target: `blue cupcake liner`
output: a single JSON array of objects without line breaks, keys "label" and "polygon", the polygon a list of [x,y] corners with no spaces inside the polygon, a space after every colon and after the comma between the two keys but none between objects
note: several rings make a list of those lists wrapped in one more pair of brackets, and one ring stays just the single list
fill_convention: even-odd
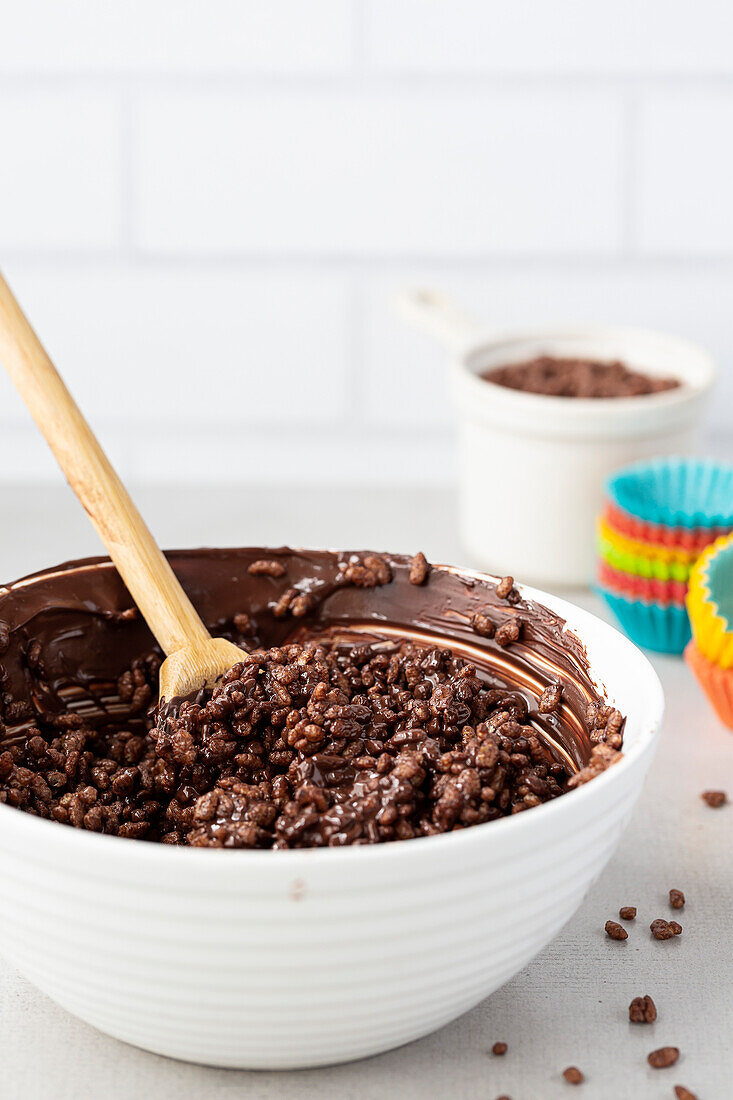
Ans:
[{"label": "blue cupcake liner", "polygon": [[673,605],[663,606],[624,598],[600,586],[596,586],[596,590],[602,597],[614,614],[623,631],[637,646],[659,653],[681,655],[691,636],[690,622],[685,608]]},{"label": "blue cupcake liner", "polygon": [[733,528],[733,466],[708,460],[677,458],[666,458],[625,467],[609,478],[606,484],[607,494],[617,507],[638,518],[650,523],[683,528]]}]

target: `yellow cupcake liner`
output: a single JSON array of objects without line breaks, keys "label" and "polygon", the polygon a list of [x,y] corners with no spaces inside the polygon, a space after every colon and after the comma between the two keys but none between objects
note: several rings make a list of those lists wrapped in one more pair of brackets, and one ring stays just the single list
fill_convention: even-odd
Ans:
[{"label": "yellow cupcake liner", "polygon": [[633,539],[623,535],[610,525],[602,515],[598,521],[598,537],[601,542],[610,544],[617,552],[629,555],[636,559],[669,563],[680,563],[690,568],[699,556],[697,551],[667,546],[660,544]]},{"label": "yellow cupcake liner", "polygon": [[723,552],[733,553],[733,534],[719,538],[702,553],[690,574],[687,603],[695,643],[702,655],[722,669],[733,669],[733,626],[721,612],[710,586],[710,567],[715,558]]},{"label": "yellow cupcake liner", "polygon": [[634,576],[663,581],[677,581],[683,583],[687,582],[691,567],[690,563],[677,561],[663,561],[646,555],[629,553],[619,549],[611,542],[599,537],[598,542],[598,552],[602,560],[618,571],[630,574]]}]

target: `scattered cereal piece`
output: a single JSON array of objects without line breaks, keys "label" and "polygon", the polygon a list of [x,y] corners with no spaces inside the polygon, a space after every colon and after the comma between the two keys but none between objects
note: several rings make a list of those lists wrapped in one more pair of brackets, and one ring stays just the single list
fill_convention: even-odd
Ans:
[{"label": "scattered cereal piece", "polygon": [[254,625],[250,617],[247,613],[242,612],[234,615],[233,620],[233,625],[238,632],[245,637],[249,637],[255,634],[255,630]]},{"label": "scattered cereal piece", "polygon": [[563,1076],[567,1082],[574,1085],[578,1085],[584,1081],[584,1075],[576,1066],[568,1066],[563,1072]]},{"label": "scattered cereal piece", "polygon": [[615,921],[610,920],[605,923],[605,932],[611,939],[622,941],[628,939],[628,931]]},{"label": "scattered cereal piece", "polygon": [[675,1064],[679,1058],[680,1052],[678,1048],[673,1046],[667,1046],[658,1049],[650,1053],[647,1058],[648,1063],[654,1068],[665,1068]]},{"label": "scattered cereal piece", "polygon": [[710,808],[719,808],[727,804],[727,792],[720,790],[710,790],[702,792],[701,797]]},{"label": "scattered cereal piece", "polygon": [[297,588],[291,587],[284,592],[272,607],[273,615],[277,618],[281,618],[285,617],[293,601],[299,594]]},{"label": "scattered cereal piece", "polygon": [[501,1041],[499,1041],[493,1044],[492,1050],[492,1054],[496,1056],[503,1056],[507,1052],[508,1048],[508,1043]]},{"label": "scattered cereal piece", "polygon": [[619,911],[619,915],[622,920],[629,921],[634,920],[637,915],[637,908],[633,906],[624,906]]},{"label": "scattered cereal piece", "polygon": [[422,585],[426,580],[430,570],[430,566],[422,552],[418,552],[414,556],[411,561],[409,576],[410,583],[414,585]]},{"label": "scattered cereal piece", "polygon": [[495,637],[496,642],[503,647],[508,646],[510,643],[515,642],[519,639],[521,628],[521,620],[513,618],[503,623],[497,630]]},{"label": "scattered cereal piece", "polygon": [[556,711],[560,707],[563,689],[561,684],[555,683],[546,686],[542,692],[539,698],[538,708],[541,713],[550,713]]},{"label": "scattered cereal piece", "polygon": [[679,1100],[697,1100],[697,1096],[685,1087],[680,1085],[674,1086],[675,1097]]},{"label": "scattered cereal piece", "polygon": [[631,1022],[640,1023],[653,1023],[657,1018],[657,1012],[655,1004],[652,998],[648,994],[640,997],[635,997],[629,1005],[629,1018]]},{"label": "scattered cereal piece", "polygon": [[501,599],[505,599],[509,596],[513,589],[514,583],[514,577],[507,575],[500,580],[496,586],[496,594]]},{"label": "scattered cereal piece", "polygon": [[339,571],[335,579],[337,585],[349,585],[359,588],[372,588],[387,584],[392,581],[392,570],[385,557],[380,554],[366,554],[362,555],[350,555],[348,560],[340,560],[339,565]]},{"label": "scattered cereal piece", "polygon": [[290,603],[290,612],[295,618],[300,618],[306,615],[312,608],[312,596],[308,593],[301,593],[294,597]]},{"label": "scattered cereal piece", "polygon": [[685,903],[685,896],[682,891],[672,888],[669,892],[670,906],[675,909],[680,909],[684,907]]},{"label": "scattered cereal piece", "polygon": [[276,560],[260,559],[251,563],[248,568],[248,573],[252,575],[265,575],[274,578],[279,578],[284,576],[286,572],[284,565]]},{"label": "scattered cereal piece", "polygon": [[488,615],[482,612],[475,612],[472,617],[471,621],[471,625],[474,631],[481,636],[488,638],[494,637],[495,627]]},{"label": "scattered cereal piece", "polygon": [[650,930],[655,939],[664,940],[670,939],[677,935],[681,934],[683,928],[676,922],[669,922],[662,918],[656,918],[650,925]]}]

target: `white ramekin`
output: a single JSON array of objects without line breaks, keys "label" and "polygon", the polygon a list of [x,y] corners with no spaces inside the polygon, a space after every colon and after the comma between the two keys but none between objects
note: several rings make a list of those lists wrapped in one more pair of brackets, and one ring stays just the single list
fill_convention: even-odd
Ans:
[{"label": "white ramekin", "polygon": [[[476,565],[500,574],[510,573],[550,587],[590,583],[596,558],[594,524],[603,502],[603,482],[616,468],[639,459],[692,452],[699,445],[701,417],[714,377],[714,365],[706,353],[686,341],[656,332],[619,327],[581,326],[487,335],[440,295],[425,289],[400,296],[402,314],[445,342],[453,352],[452,387],[459,418],[459,498],[462,541]],[[542,354],[616,360],[652,374],[676,376],[684,383],[679,389],[633,398],[587,400],[551,397],[515,391],[483,380],[479,375],[490,368],[530,359]]]},{"label": "white ramekin", "polygon": [[555,597],[524,587],[522,593],[555,609],[585,642],[593,672],[627,718],[624,755],[618,764],[583,787],[525,813],[449,834],[369,847],[272,852],[183,849],[73,830],[0,804],[0,949],[36,986],[74,1014],[112,1036],[159,1054],[226,1067],[293,1068],[340,1062],[381,1052],[432,1032],[474,1006],[520,970],[572,916],[615,849],[651,762],[663,710],[662,688],[649,662],[626,638],[600,620]]}]

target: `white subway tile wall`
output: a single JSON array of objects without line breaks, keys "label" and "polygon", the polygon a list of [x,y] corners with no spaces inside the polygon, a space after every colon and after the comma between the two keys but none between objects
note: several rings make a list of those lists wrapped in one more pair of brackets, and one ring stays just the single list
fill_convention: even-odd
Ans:
[{"label": "white subway tile wall", "polygon": [[613,4],[590,3],[585,0],[552,0],[551,4],[530,0],[515,0],[501,4],[471,0],[367,0],[365,20],[366,54],[377,67],[426,71],[477,71],[489,73],[588,74],[651,74],[733,73],[733,57],[729,35],[732,28],[730,8],[724,0],[699,0],[693,5],[685,0],[614,0]]},{"label": "white subway tile wall", "polygon": [[[487,329],[575,321],[619,322],[670,330],[709,347],[721,367],[718,394],[709,419],[709,449],[733,457],[733,141],[733,10],[725,0],[619,1],[611,7],[575,0],[494,5],[479,0],[131,0],[37,0],[5,7],[0,38],[0,264],[125,477],[153,481],[446,483],[453,478],[453,417],[446,385],[447,353],[394,315],[392,297],[402,286],[435,285],[465,304]],[[58,477],[41,440],[7,380],[0,376],[0,480]]]},{"label": "white subway tile wall", "polygon": [[262,72],[279,73],[302,72],[328,73],[349,70],[353,54],[353,5],[347,0],[307,0],[307,12],[302,0],[123,0],[66,0],[62,5],[52,0],[33,0],[4,6],[0,47],[0,67],[7,73],[152,73],[208,74]]},{"label": "white subway tile wall", "polygon": [[[611,95],[591,93],[581,97],[551,91],[539,101],[531,94],[444,89],[324,88],[292,96],[281,89],[240,94],[230,90],[186,95],[169,92],[144,98],[137,108],[141,167],[136,198],[139,215],[137,243],[143,251],[164,255],[234,253],[352,256],[542,254],[552,251],[614,253],[620,245],[622,227],[618,199],[621,190],[622,110]],[[538,165],[544,165],[542,188],[537,187]]]},{"label": "white subway tile wall", "polygon": [[121,227],[122,165],[120,150],[121,111],[115,95],[96,88],[90,90],[25,86],[0,86],[0,130],[3,146],[0,155],[0,248],[5,254],[12,251],[59,250],[86,252],[96,249],[114,248],[119,244]]}]

